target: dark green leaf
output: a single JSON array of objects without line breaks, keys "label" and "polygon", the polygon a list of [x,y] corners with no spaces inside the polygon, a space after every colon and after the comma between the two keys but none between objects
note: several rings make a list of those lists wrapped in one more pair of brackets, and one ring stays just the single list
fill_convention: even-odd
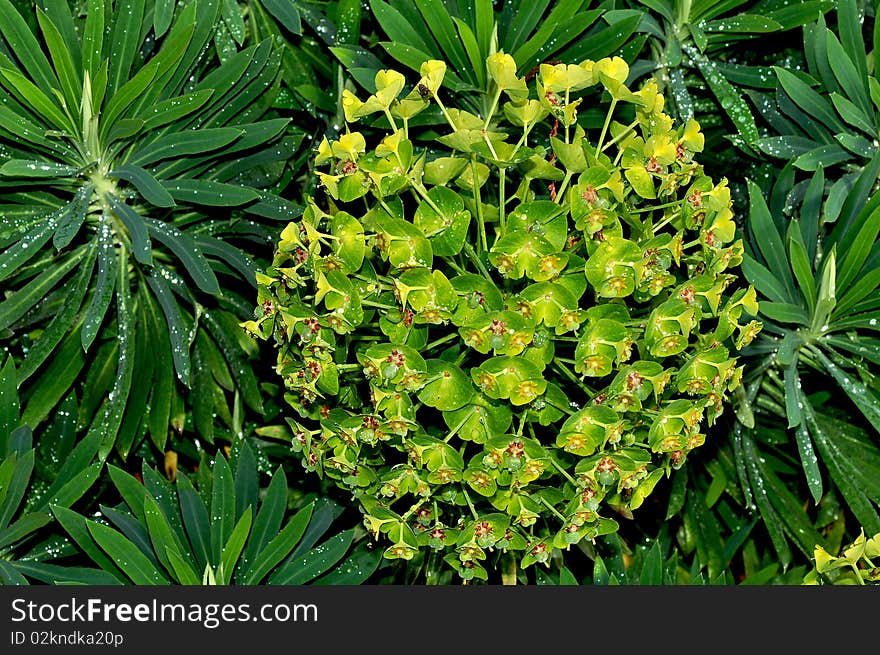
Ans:
[{"label": "dark green leaf", "polygon": [[156,207],[169,208],[174,206],[174,200],[165,188],[149,173],[144,169],[136,165],[128,164],[116,168],[108,173],[109,176],[124,180],[134,185],[145,200]]},{"label": "dark green leaf", "polygon": [[88,530],[96,542],[113,560],[122,571],[137,585],[145,585],[168,584],[168,580],[133,543],[112,528],[92,521],[86,521]]},{"label": "dark green leaf", "polygon": [[102,217],[98,230],[97,252],[98,270],[94,291],[85,315],[81,336],[81,342],[84,350],[88,350],[95,338],[103,322],[114,292],[118,275],[118,262],[113,240],[113,234],[110,222],[106,217]]},{"label": "dark green leaf", "polygon": [[121,583],[125,581],[125,577],[111,559],[99,548],[87,527],[88,521],[82,516],[71,510],[61,507],[52,507],[51,509],[58,522],[85,554],[89,556],[99,567]]},{"label": "dark green leaf", "polygon": [[147,266],[152,266],[152,247],[143,218],[131,207],[111,194],[104,194],[116,217],[122,221],[125,226],[131,242],[132,250],[136,260]]},{"label": "dark green leaf", "polygon": [[243,131],[233,128],[212,128],[165,134],[159,137],[148,145],[134,153],[128,163],[145,167],[167,158],[176,158],[188,155],[201,154],[213,151],[228,145],[242,136]]},{"label": "dark green leaf", "polygon": [[349,530],[332,537],[303,555],[298,556],[290,560],[274,574],[269,579],[269,584],[290,585],[305,584],[325,572],[331,567],[342,559],[352,543],[353,531]]},{"label": "dark green leaf", "polygon": [[40,43],[10,0],[0,0],[0,32],[33,81],[46,93],[50,93],[52,88],[60,88],[58,81],[53,73],[51,65],[43,53]]},{"label": "dark green leaf", "polygon": [[145,0],[118,0],[113,15],[114,19],[110,41],[109,62],[110,62],[108,90],[111,94],[120,88],[129,77],[130,71],[140,44],[141,25],[145,9]]},{"label": "dark green leaf", "polygon": [[207,260],[196,245],[193,237],[172,225],[147,217],[145,220],[149,233],[175,254],[182,263],[198,287],[206,293],[215,295],[220,293],[220,287],[216,277]]},{"label": "dark green leaf", "polygon": [[257,514],[240,566],[240,574],[246,574],[253,565],[257,557],[273,536],[278,533],[287,507],[288,488],[283,470],[280,466],[273,476]]},{"label": "dark green leaf", "polygon": [[77,325],[62,342],[56,353],[33,386],[33,392],[27,402],[22,418],[22,423],[35,427],[46,418],[51,410],[66,394],[82,369],[85,363],[80,336],[81,325]]},{"label": "dark green leaf", "polygon": [[282,0],[261,0],[264,6],[288,31],[295,35],[301,34],[301,20],[299,11],[295,3]]},{"label": "dark green leaf", "polygon": [[251,202],[260,198],[260,194],[255,190],[237,185],[229,184],[207,180],[185,179],[178,179],[164,183],[164,187],[174,200],[197,205],[224,207],[230,207],[242,205]]},{"label": "dark green leaf", "polygon": [[53,237],[53,244],[56,249],[60,250],[67,247],[79,231],[86,218],[90,201],[94,188],[92,184],[86,184],[78,190],[71,202],[60,212],[59,223]]},{"label": "dark green leaf", "polygon": [[288,555],[303,535],[310,519],[313,506],[310,504],[295,514],[276,537],[266,544],[255,558],[253,563],[245,571],[241,584],[250,585],[259,584],[269,571]]},{"label": "dark green leaf", "polygon": [[219,455],[215,460],[213,471],[213,479],[211,505],[211,531],[212,561],[219,564],[221,553],[229,538],[235,522],[235,491],[233,477],[226,459]]},{"label": "dark green leaf", "polygon": [[210,556],[210,521],[208,513],[202,500],[192,486],[186,476],[179,476],[177,480],[177,488],[183,522],[187,535],[192,546],[192,551],[197,560],[198,566],[201,570],[207,565],[212,563]]},{"label": "dark green leaf", "polygon": [[362,541],[341,564],[319,578],[313,581],[313,585],[355,585],[365,583],[380,565],[383,559],[381,549],[368,547],[366,543]]},{"label": "dark green leaf", "polygon": [[4,488],[5,493],[0,504],[0,531],[7,527],[18,509],[29,483],[34,464],[34,451],[30,450],[20,456],[5,460],[13,463],[12,474]]}]

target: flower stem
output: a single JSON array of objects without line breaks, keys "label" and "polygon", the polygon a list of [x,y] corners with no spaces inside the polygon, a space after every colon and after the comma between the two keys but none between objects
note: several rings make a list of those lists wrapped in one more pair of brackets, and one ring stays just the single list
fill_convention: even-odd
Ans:
[{"label": "flower stem", "polygon": [[481,252],[488,251],[488,245],[486,229],[482,206],[481,193],[477,178],[477,165],[476,156],[472,155],[470,159],[471,167],[473,190],[477,220],[478,221]]},{"label": "flower stem", "polygon": [[543,504],[555,515],[563,522],[563,525],[567,521],[566,517],[562,514],[554,507],[541,495],[540,499]]},{"label": "flower stem", "polygon": [[506,183],[506,169],[502,167],[498,170],[500,174],[499,179],[499,222],[501,233],[503,236],[505,232],[506,217],[505,215],[506,197],[506,191],[505,187]]},{"label": "flower stem", "polygon": [[466,241],[464,244],[464,251],[468,257],[486,279],[494,283],[489,272],[474,250],[470,243]]},{"label": "flower stem", "polygon": [[430,343],[425,346],[422,350],[424,352],[429,352],[431,349],[455,339],[459,337],[458,333],[453,332]]},{"label": "flower stem", "polygon": [[475,520],[479,520],[479,516],[468,493],[466,488],[462,484],[462,491],[472,515]]},{"label": "flower stem", "polygon": [[613,114],[617,102],[617,98],[612,98],[599,139],[595,154],[597,158],[602,151],[602,148]]},{"label": "flower stem", "polygon": [[484,122],[483,129],[484,133],[487,130],[496,110],[502,93],[502,89],[498,88],[496,92],[491,105]]}]

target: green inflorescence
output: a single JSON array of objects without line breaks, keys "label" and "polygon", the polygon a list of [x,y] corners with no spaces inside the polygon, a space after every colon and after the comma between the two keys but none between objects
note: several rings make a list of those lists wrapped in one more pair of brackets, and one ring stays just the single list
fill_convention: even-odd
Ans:
[{"label": "green inflorescence", "polygon": [[347,91],[342,100],[348,129],[335,140],[323,139],[314,159],[320,184],[302,216],[284,229],[271,266],[260,276],[259,305],[247,331],[274,342],[290,408],[289,435],[306,468],[349,490],[358,501],[369,531],[384,538],[386,558],[411,559],[421,550],[437,553],[465,579],[486,579],[485,561],[490,552],[515,552],[523,567],[548,561],[552,552],[619,529],[615,516],[631,517],[657,484],[701,444],[741,379],[736,352],[759,333],[756,296],[738,273],[744,249],[737,237],[727,181],[713,182],[695,159],[705,145],[697,121],[678,126],[663,112],[664,100],[653,80],[634,92],[627,88],[628,66],[619,58],[540,66],[532,81],[517,75],[513,57],[499,52],[486,60],[493,86],[491,110],[484,118],[443,103],[439,93],[446,68],[442,61],[425,61],[419,81],[408,90],[404,75],[387,69],[376,76],[376,92],[364,101]]}]

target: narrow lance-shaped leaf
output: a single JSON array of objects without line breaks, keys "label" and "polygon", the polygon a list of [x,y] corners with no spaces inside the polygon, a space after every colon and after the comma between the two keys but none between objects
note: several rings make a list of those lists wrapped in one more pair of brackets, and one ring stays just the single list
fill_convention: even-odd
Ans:
[{"label": "narrow lance-shaped leaf", "polygon": [[200,289],[206,293],[215,295],[220,293],[220,288],[216,277],[207,260],[196,245],[193,237],[173,226],[151,218],[144,219],[149,233],[175,254]]},{"label": "narrow lance-shaped leaf", "polygon": [[105,196],[116,217],[120,219],[126,227],[132,247],[132,251],[137,261],[148,266],[152,266],[152,247],[143,218],[130,206],[110,193]]},{"label": "narrow lance-shaped leaf", "polygon": [[249,533],[253,518],[253,514],[249,506],[244,512],[232,531],[226,544],[223,549],[221,557],[221,566],[223,573],[222,583],[227,584],[232,580],[232,575]]},{"label": "narrow lance-shaped leaf", "polygon": [[259,554],[273,536],[279,531],[287,505],[288,488],[283,470],[280,466],[273,476],[271,480],[257,514],[240,566],[244,575],[248,572]]},{"label": "narrow lance-shaped leaf", "polygon": [[146,585],[169,584],[168,580],[133,543],[112,528],[93,521],[87,521],[87,526],[90,533],[99,546],[108,554],[125,574],[137,585]]},{"label": "narrow lance-shaped leaf", "polygon": [[118,178],[133,184],[144,199],[155,207],[168,208],[175,206],[174,200],[164,187],[148,172],[141,167],[131,164],[126,164],[109,171],[108,176]]},{"label": "narrow lance-shaped leaf", "polygon": [[225,457],[217,457],[214,462],[211,507],[211,541],[213,562],[219,563],[221,553],[231,533],[235,519],[235,493],[233,477]]},{"label": "narrow lance-shaped leaf", "polygon": [[12,325],[25,315],[27,311],[43,300],[48,293],[79,263],[88,252],[87,248],[83,246],[65,258],[54,267],[50,267],[23,287],[6,299],[0,302],[0,331]]},{"label": "narrow lance-shaped leaf", "polygon": [[880,399],[875,392],[868,388],[865,384],[849,375],[839,366],[825,355],[819,348],[811,348],[811,350],[860,411],[876,430],[880,431]]},{"label": "narrow lance-shaped leaf", "polygon": [[20,405],[17,387],[17,375],[14,360],[9,355],[0,370],[0,454],[5,456],[8,436],[19,424]]},{"label": "narrow lance-shaped leaf", "polygon": [[15,6],[8,0],[0,0],[0,31],[11,49],[18,58],[36,84],[45,92],[49,93],[52,88],[59,88],[58,82],[47,59],[43,53],[39,42]]},{"label": "narrow lance-shaped leaf", "polygon": [[67,247],[73,240],[85,221],[88,212],[89,204],[94,188],[90,182],[79,189],[69,204],[61,211],[59,223],[53,237],[53,244],[56,249],[60,250]]},{"label": "narrow lance-shaped leaf", "polygon": [[179,308],[167,283],[160,277],[153,275],[146,278],[147,282],[163,311],[167,327],[167,333],[170,341],[175,370],[179,379],[188,387],[190,379],[190,346]]},{"label": "narrow lance-shaped leaf", "polygon": [[229,144],[242,135],[243,131],[233,128],[213,128],[171,133],[161,136],[135,153],[127,163],[145,167],[167,158],[175,158],[189,155],[206,153],[220,148]]},{"label": "narrow lance-shaped leaf", "polygon": [[118,262],[113,243],[112,229],[108,217],[102,217],[97,233],[97,255],[98,269],[94,292],[86,312],[82,330],[80,335],[83,349],[87,351],[93,342],[103,321],[110,303],[112,299],[116,283]]},{"label": "narrow lance-shaped leaf", "polygon": [[61,32],[42,8],[38,7],[36,13],[44,41],[51,57],[54,68],[58,75],[64,98],[69,108],[76,109],[79,105],[79,100],[82,90],[82,81],[78,69],[74,63],[73,56]]},{"label": "narrow lance-shaped leaf", "polygon": [[157,37],[163,36],[170,26],[173,18],[174,10],[176,4],[175,0],[156,0],[153,16],[153,20],[154,32]]},{"label": "narrow lance-shaped leaf", "polygon": [[52,236],[53,232],[58,227],[58,215],[54,213],[46,216],[46,220],[42,222],[30,231],[15,243],[0,254],[0,281],[4,280],[17,271],[19,267],[38,254],[43,246]]},{"label": "narrow lance-shaped leaf", "polygon": [[210,563],[210,523],[208,513],[203,502],[198,494],[193,488],[186,476],[179,476],[177,480],[177,489],[183,523],[199,567],[203,568]]},{"label": "narrow lance-shaped leaf", "polygon": [[5,496],[0,503],[0,531],[8,526],[16,512],[27,490],[34,464],[34,451],[30,450],[23,455],[6,460],[13,462],[13,472],[6,486]]},{"label": "narrow lance-shaped leaf", "polygon": [[295,514],[276,537],[269,542],[256,558],[253,564],[246,572],[241,584],[259,584],[269,571],[291,552],[304,533],[311,515],[312,505],[310,505]]},{"label": "narrow lance-shaped leaf", "polygon": [[83,35],[83,69],[92,79],[96,78],[103,59],[105,4],[104,0],[87,0],[86,20]]},{"label": "narrow lance-shaped leaf", "polygon": [[304,584],[312,580],[325,572],[332,566],[342,559],[352,543],[353,533],[350,529],[332,537],[319,546],[307,552],[292,559],[274,575],[270,577],[269,583],[291,585]]}]

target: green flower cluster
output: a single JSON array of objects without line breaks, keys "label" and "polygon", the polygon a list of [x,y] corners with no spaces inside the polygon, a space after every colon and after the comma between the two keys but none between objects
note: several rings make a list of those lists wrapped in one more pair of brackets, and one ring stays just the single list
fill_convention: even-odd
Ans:
[{"label": "green flower cluster", "polygon": [[[520,552],[520,566],[547,561],[553,551],[618,530],[609,513],[631,517],[659,481],[700,445],[742,376],[735,352],[759,332],[755,291],[740,282],[743,245],[737,240],[727,181],[713,183],[695,159],[705,143],[695,120],[677,128],[663,111],[664,99],[652,81],[635,93],[627,88],[628,66],[619,58],[540,66],[531,83],[519,75],[511,55],[497,53],[486,60],[493,91],[491,109],[483,117],[443,104],[439,93],[446,68],[442,61],[425,61],[419,81],[408,90],[403,74],[383,70],[375,77],[376,92],[364,101],[347,92],[342,100],[349,129],[336,140],[321,142],[315,160],[323,193],[309,201],[302,217],[284,229],[271,267],[260,276],[260,307],[245,328],[262,339],[274,338],[290,407],[290,436],[307,469],[331,479],[358,499],[370,531],[387,539],[386,557],[410,559],[421,550],[435,550],[466,579],[486,579],[485,560],[492,551]],[[592,124],[581,104],[599,99],[606,117]],[[446,124],[412,119],[427,110]],[[368,124],[363,133],[350,130],[357,121]]]}]

